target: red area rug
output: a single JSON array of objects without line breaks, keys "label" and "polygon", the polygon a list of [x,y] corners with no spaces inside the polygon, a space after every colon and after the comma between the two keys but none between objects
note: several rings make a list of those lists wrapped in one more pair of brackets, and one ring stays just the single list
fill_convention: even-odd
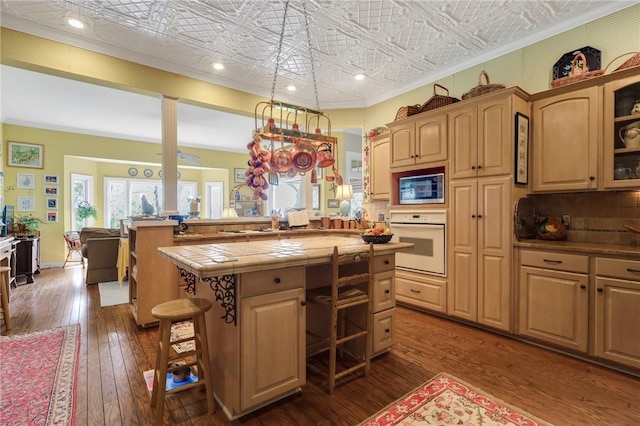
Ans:
[{"label": "red area rug", "polygon": [[506,425],[533,426],[550,424],[485,393],[458,379],[445,373],[441,373],[431,380],[393,403],[361,424],[363,426],[401,425],[405,426],[416,425],[479,425],[483,426]]},{"label": "red area rug", "polygon": [[69,326],[33,333],[0,338],[0,425],[73,425],[75,420],[75,411],[76,389],[80,335],[79,323]]}]

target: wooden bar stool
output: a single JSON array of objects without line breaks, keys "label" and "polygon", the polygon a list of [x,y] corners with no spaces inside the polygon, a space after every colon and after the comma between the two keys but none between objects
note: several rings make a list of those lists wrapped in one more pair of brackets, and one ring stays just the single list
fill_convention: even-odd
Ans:
[{"label": "wooden bar stool", "polygon": [[[152,316],[159,319],[159,334],[155,366],[151,405],[156,411],[156,425],[161,425],[163,421],[164,397],[168,395],[199,386],[205,386],[208,411],[210,415],[215,412],[215,404],[213,395],[205,318],[205,314],[212,306],[210,301],[200,298],[187,298],[168,301],[155,306],[151,311]],[[166,390],[167,373],[193,366],[197,366],[194,374],[198,377],[197,381]],[[173,323],[192,319],[194,328],[194,336],[171,341],[171,327]],[[171,345],[191,340],[195,340],[195,349],[182,353],[175,353],[170,356]],[[177,361],[186,360],[185,364],[169,366],[169,362]]]},{"label": "wooden bar stool", "polygon": [[6,278],[9,273],[10,273],[11,269],[10,267],[0,266],[0,275],[3,277],[0,283],[1,289],[0,288],[1,305],[6,331],[10,331],[12,327],[9,306],[9,283]]}]

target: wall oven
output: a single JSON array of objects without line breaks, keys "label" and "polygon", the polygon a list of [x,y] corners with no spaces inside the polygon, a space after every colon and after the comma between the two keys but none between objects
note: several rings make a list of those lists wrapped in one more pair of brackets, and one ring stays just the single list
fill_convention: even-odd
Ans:
[{"label": "wall oven", "polygon": [[390,211],[390,228],[393,234],[392,241],[413,243],[414,246],[411,251],[396,252],[396,268],[442,276],[446,276],[446,210],[422,210],[420,211]]}]

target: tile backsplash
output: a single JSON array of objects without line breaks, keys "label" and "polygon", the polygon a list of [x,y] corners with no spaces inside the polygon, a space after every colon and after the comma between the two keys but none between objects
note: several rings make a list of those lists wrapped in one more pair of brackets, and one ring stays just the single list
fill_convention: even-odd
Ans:
[{"label": "tile backsplash", "polygon": [[618,244],[636,246],[640,246],[640,234],[627,230],[623,225],[628,224],[640,226],[640,190],[635,191],[620,191],[584,193],[550,194],[539,194],[529,195],[534,201],[539,218],[550,214],[560,220],[563,215],[571,215],[570,226],[567,231],[568,241]]}]

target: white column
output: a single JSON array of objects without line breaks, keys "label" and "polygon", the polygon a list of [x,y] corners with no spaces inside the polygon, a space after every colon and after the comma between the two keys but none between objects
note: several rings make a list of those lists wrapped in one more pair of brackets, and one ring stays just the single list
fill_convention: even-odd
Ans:
[{"label": "white column", "polygon": [[162,177],[163,191],[163,215],[167,216],[173,214],[178,214],[177,207],[177,107],[178,99],[162,95],[162,169],[163,173]]}]

